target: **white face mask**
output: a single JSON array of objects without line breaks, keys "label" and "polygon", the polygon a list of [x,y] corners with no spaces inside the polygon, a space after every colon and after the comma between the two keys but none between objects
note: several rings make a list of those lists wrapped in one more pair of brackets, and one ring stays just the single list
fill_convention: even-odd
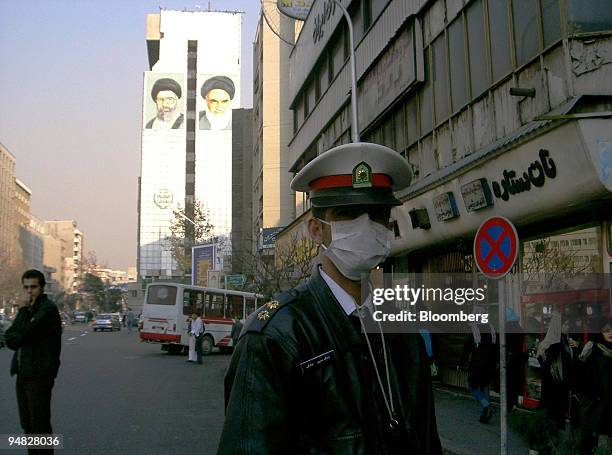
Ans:
[{"label": "white face mask", "polygon": [[393,234],[390,230],[378,223],[371,220],[366,213],[352,220],[336,221],[329,222],[322,220],[318,221],[331,226],[332,240],[329,246],[320,245],[326,250],[325,254],[345,277],[356,281],[361,279],[363,274],[368,274],[377,265],[389,256]]}]

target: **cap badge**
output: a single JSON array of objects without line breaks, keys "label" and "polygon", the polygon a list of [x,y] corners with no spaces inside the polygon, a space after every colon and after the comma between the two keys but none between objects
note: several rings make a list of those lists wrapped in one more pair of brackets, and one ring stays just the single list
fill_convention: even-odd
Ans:
[{"label": "cap badge", "polygon": [[269,319],[270,315],[268,311],[264,310],[264,311],[259,312],[257,316],[259,320],[265,320]]},{"label": "cap badge", "polygon": [[352,184],[353,188],[359,188],[372,187],[372,175],[371,168],[366,162],[361,162],[354,167],[352,174]]}]

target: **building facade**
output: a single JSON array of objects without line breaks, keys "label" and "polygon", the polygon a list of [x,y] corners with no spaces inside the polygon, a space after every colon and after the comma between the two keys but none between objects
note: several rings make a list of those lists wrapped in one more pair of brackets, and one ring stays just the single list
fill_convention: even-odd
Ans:
[{"label": "building facade", "polygon": [[[564,264],[565,271],[609,272],[612,264],[612,108],[612,3],[602,1],[554,0],[523,1],[517,0],[344,0],[354,25],[359,119],[362,140],[386,145],[398,151],[411,165],[414,176],[411,186],[400,195],[404,205],[392,211],[395,227],[394,258],[385,265],[385,270],[393,273],[446,272],[476,273],[472,251],[473,235],[482,221],[492,215],[504,215],[516,225],[521,240],[519,262],[512,279],[510,305],[525,318],[526,312],[546,312],[548,296],[537,302],[520,298],[523,274],[542,271],[551,264]],[[290,57],[290,89],[294,132],[288,147],[294,173],[319,154],[332,147],[350,141],[348,35],[344,19],[333,1],[316,0]],[[444,380],[455,384],[465,380],[453,373],[459,340],[450,338],[442,360]],[[310,209],[306,194],[296,195],[297,214]]]},{"label": "building facade", "polygon": [[32,269],[43,270],[43,251],[44,223],[31,214],[30,205],[32,191],[21,181],[15,178],[15,191],[13,201],[13,205],[16,212],[15,219],[16,223],[17,235],[15,251],[18,252],[23,269]]},{"label": "building facade", "polygon": [[0,143],[0,262],[6,267],[15,262],[18,257],[18,253],[15,249],[17,244],[17,235],[16,212],[14,208],[15,176],[15,166],[16,162],[15,158],[11,153],[4,145]]},{"label": "building facade", "polygon": [[[255,240],[254,251],[268,246],[264,240],[281,227],[287,226],[295,217],[294,195],[289,186],[291,178],[289,168],[291,164],[287,150],[292,128],[291,117],[287,115],[289,107],[289,57],[292,47],[277,36],[268,25],[262,13],[260,17],[253,45],[253,175],[252,200],[253,212],[251,236]],[[282,15],[273,9],[268,9],[266,13],[270,22],[278,25],[278,31],[284,40],[291,42],[295,40],[296,21]]]},{"label": "building facade", "polygon": [[232,222],[232,272],[243,273],[244,255],[253,250],[252,231],[252,216],[253,208],[252,204],[253,194],[252,188],[253,170],[253,109],[235,109],[232,114],[233,129],[234,133],[232,137]]},{"label": "building facade", "polygon": [[77,227],[76,221],[72,220],[60,220],[58,221],[45,221],[44,256],[43,260],[45,265],[51,267],[57,271],[53,273],[53,277],[58,283],[59,288],[66,293],[76,293],[82,279],[83,267],[84,235]]},{"label": "building facade", "polygon": [[241,13],[208,11],[174,11],[162,9],[159,14],[152,14],[147,16],[147,43],[150,71],[144,72],[141,171],[139,190],[139,245],[138,262],[140,279],[157,279],[182,278],[191,274],[191,270],[180,270],[171,253],[168,239],[175,212],[179,211],[185,222],[185,254],[191,256],[191,246],[195,241],[193,222],[196,204],[201,204],[214,228],[213,233],[219,243],[228,243],[231,229],[232,201],[232,141],[231,110],[240,106],[240,75]]}]

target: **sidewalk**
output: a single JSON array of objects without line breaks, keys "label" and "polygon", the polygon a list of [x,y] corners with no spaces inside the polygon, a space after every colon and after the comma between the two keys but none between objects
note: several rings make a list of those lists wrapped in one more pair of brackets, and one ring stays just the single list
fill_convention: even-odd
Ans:
[{"label": "sidewalk", "polygon": [[[435,398],[435,403],[438,431],[445,455],[495,455],[500,454],[500,411],[498,403],[492,403],[496,411],[491,421],[487,424],[479,423],[480,408],[474,399],[469,395],[452,391],[436,386],[434,390]],[[509,429],[508,436],[508,454],[526,455],[530,452],[527,443],[514,432]]]}]

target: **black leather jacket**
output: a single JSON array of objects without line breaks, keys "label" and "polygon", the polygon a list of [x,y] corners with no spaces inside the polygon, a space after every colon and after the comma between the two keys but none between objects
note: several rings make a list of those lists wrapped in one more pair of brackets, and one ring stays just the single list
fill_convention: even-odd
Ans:
[{"label": "black leather jacket", "polygon": [[[376,378],[364,336],[336,300],[316,269],[308,282],[262,307],[247,320],[225,379],[226,418],[218,451],[219,455],[266,454],[298,455],[347,454],[442,454],[436,427],[430,372],[419,334],[385,334],[395,411],[399,422],[399,429],[390,429],[388,412]],[[380,335],[369,334],[385,388],[388,394]]]},{"label": "black leather jacket", "polygon": [[52,378],[56,377],[60,364],[61,340],[61,319],[56,305],[47,298],[46,294],[42,294],[31,307],[20,308],[14,321],[5,334],[6,346],[15,351],[11,365],[11,375],[17,374],[23,379],[43,377]]}]

